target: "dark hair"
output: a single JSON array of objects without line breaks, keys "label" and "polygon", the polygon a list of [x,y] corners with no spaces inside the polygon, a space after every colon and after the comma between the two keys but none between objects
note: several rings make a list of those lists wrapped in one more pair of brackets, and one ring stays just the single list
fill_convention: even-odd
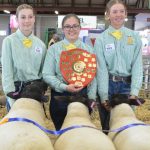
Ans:
[{"label": "dark hair", "polygon": [[110,105],[112,108],[116,106],[117,105],[124,103],[131,105],[139,106],[144,103],[145,103],[145,100],[141,98],[131,99],[128,95],[124,94],[113,94],[110,101]]},{"label": "dark hair", "polygon": [[20,11],[20,10],[25,9],[31,9],[32,10],[34,15],[35,15],[35,14],[34,10],[32,6],[27,4],[21,4],[23,5],[19,5],[16,10],[16,15],[17,19]]},{"label": "dark hair", "polygon": [[122,4],[124,7],[127,14],[127,9],[125,3],[121,0],[111,0],[107,3],[106,8],[105,15],[105,19],[108,20],[108,15],[112,6],[116,4]]},{"label": "dark hair", "polygon": [[29,98],[34,99],[40,102],[44,102],[45,100],[45,99],[44,95],[48,87],[46,83],[43,81],[34,81],[30,84],[25,86],[22,92],[21,93],[20,97],[23,98]]},{"label": "dark hair", "polygon": [[69,18],[74,17],[76,20],[77,18],[77,20],[80,26],[80,21],[79,17],[75,14],[68,14],[63,18],[62,23],[62,28],[63,28],[65,21]]}]

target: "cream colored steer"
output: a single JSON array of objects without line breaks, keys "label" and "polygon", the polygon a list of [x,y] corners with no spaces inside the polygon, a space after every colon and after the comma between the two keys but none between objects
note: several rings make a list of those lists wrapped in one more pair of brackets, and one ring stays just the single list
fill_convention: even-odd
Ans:
[{"label": "cream colored steer", "polygon": [[[40,129],[36,126],[31,123],[15,121],[16,122],[11,122],[5,123],[0,125],[0,150],[54,150],[50,140],[48,136]],[[41,103],[33,99],[27,98],[20,98],[15,102],[10,111],[3,119],[6,118],[10,118],[19,117],[26,118],[32,120],[36,122],[42,126],[44,126],[45,115]]]},{"label": "cream colored steer", "polygon": [[62,129],[76,125],[86,125],[94,128],[83,127],[81,128],[76,128],[68,131],[59,136],[54,145],[55,150],[115,150],[114,146],[112,142],[109,138],[109,137],[99,130],[95,129],[93,129],[97,127],[91,122],[89,112],[87,107],[81,103],[77,102],[69,103],[67,115],[65,119],[63,124]]}]

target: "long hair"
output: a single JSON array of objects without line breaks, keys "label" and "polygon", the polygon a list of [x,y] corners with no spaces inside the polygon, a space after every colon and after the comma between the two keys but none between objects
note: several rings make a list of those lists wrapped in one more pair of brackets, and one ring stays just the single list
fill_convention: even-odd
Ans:
[{"label": "long hair", "polygon": [[107,3],[106,7],[105,16],[105,20],[109,20],[109,15],[111,7],[116,4],[122,4],[124,6],[126,14],[127,14],[127,8],[125,4],[122,0],[111,0]]}]

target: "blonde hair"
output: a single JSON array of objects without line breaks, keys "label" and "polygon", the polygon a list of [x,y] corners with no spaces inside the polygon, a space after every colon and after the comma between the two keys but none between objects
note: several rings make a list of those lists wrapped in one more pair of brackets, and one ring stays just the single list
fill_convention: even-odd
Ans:
[{"label": "blonde hair", "polygon": [[32,10],[34,15],[35,15],[35,14],[34,10],[32,6],[27,4],[21,4],[23,5],[19,5],[16,10],[16,15],[17,19],[20,11],[20,10],[25,9],[31,9]]},{"label": "blonde hair", "polygon": [[127,10],[126,6],[122,0],[111,0],[107,3],[106,7],[105,16],[105,20],[109,20],[109,17],[108,17],[111,7],[116,4],[122,4],[124,6],[126,14],[127,14]]}]

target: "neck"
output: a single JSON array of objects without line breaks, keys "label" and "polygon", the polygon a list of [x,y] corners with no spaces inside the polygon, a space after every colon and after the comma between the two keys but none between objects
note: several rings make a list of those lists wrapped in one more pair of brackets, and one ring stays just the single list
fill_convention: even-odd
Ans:
[{"label": "neck", "polygon": [[69,40],[68,39],[69,43],[74,44],[77,40],[78,39],[74,40]]},{"label": "neck", "polygon": [[32,31],[20,31],[24,34],[23,35],[27,37],[31,35],[32,33]]},{"label": "neck", "polygon": [[26,37],[30,36],[32,32],[25,32],[23,33]]},{"label": "neck", "polygon": [[118,26],[111,25],[114,29],[118,30],[123,26],[121,25],[122,26],[118,25]]}]

